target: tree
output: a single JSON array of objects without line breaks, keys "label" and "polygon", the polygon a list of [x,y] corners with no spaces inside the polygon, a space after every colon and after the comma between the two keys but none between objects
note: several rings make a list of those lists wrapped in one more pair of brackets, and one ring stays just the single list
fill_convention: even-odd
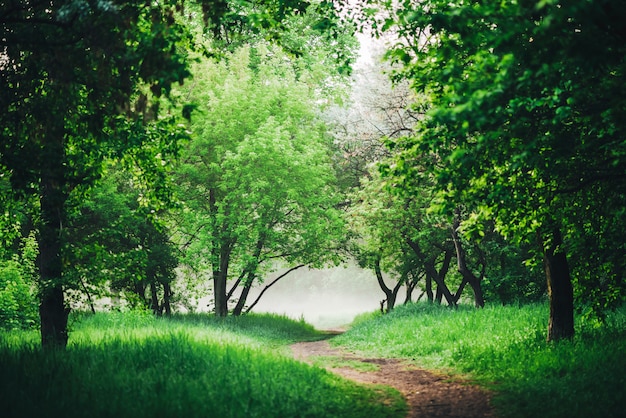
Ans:
[{"label": "tree", "polygon": [[[537,249],[535,243],[518,243],[506,239],[494,229],[493,223],[482,228],[485,235],[478,242],[480,249],[477,259],[484,259],[485,267],[484,279],[480,283],[487,301],[499,302],[504,305],[509,304],[532,303],[543,301],[547,293],[546,282],[535,278],[541,277],[542,267],[533,262]],[[461,231],[461,237],[466,234]]]},{"label": "tree", "polygon": [[[68,198],[87,189],[101,173],[103,158],[107,156],[149,157],[140,153],[144,143],[155,140],[164,142],[161,158],[168,158],[167,150],[177,136],[155,138],[142,128],[157,108],[150,105],[150,97],[167,94],[173,83],[182,81],[188,74],[184,57],[180,48],[186,40],[185,29],[174,20],[174,2],[146,5],[134,2],[115,1],[91,3],[71,0],[55,2],[5,1],[0,10],[3,33],[0,42],[1,63],[0,68],[0,126],[2,130],[0,160],[9,172],[13,189],[27,195],[38,195],[38,222],[40,309],[42,345],[47,346],[65,346],[67,342],[67,323],[69,310],[64,298],[63,259]],[[143,159],[144,166],[150,165],[153,160]]]},{"label": "tree", "polygon": [[74,291],[80,296],[84,296],[94,312],[94,299],[98,296],[111,296],[111,292],[129,291],[133,296],[133,301],[141,303],[158,315],[171,313],[171,283],[175,277],[175,269],[178,265],[177,248],[169,239],[168,231],[163,220],[164,209],[156,210],[140,199],[146,193],[128,171],[112,164],[105,172],[103,177],[81,201],[76,203],[68,215],[68,237],[66,257],[69,266],[65,272],[65,288]]},{"label": "tree", "polygon": [[[290,58],[276,49],[260,42],[252,47],[245,47],[218,63],[205,60],[195,68],[193,90],[188,92],[198,106],[198,113],[208,116],[194,118],[192,139],[186,148],[177,172],[180,199],[184,204],[178,224],[182,244],[189,257],[211,272],[216,316],[226,316],[229,311],[228,302],[238,288],[242,288],[234,313],[241,313],[251,286],[273,262],[280,260],[289,265],[300,264],[320,265],[333,258],[332,245],[340,236],[342,228],[338,211],[334,208],[337,198],[333,186],[334,179],[329,160],[327,137],[322,124],[317,118],[314,85],[309,85],[295,73]],[[230,278],[235,278],[231,289],[226,288]]]},{"label": "tree", "polygon": [[[425,276],[425,289],[429,300],[440,302],[444,295],[448,304],[453,305],[457,302],[445,281],[454,249],[451,245],[449,231],[445,226],[445,218],[427,215],[428,190],[410,197],[393,192],[391,187],[382,179],[377,167],[372,167],[370,177],[362,179],[360,188],[355,190],[351,199],[353,203],[348,210],[348,215],[350,230],[353,234],[352,251],[360,265],[374,270],[381,288],[386,295],[387,311],[393,309],[397,295],[401,285],[409,282],[411,278]],[[392,289],[384,283],[382,272],[387,272],[396,278],[398,286]],[[436,282],[437,296],[432,292]]]},{"label": "tree", "polygon": [[372,164],[378,163],[390,156],[390,151],[385,145],[385,139],[400,137],[411,131],[420,114],[409,107],[413,100],[413,94],[406,83],[392,84],[387,74],[392,69],[383,59],[384,50],[382,45],[370,42],[365,36],[361,34],[361,59],[356,61],[350,80],[350,93],[348,99],[326,110],[324,116],[331,128],[336,150],[334,156],[337,173],[341,187],[346,190],[359,187],[361,179],[370,176],[369,169]]},{"label": "tree", "polygon": [[[415,91],[423,94],[429,113],[419,124],[414,135],[396,142],[395,146],[402,150],[392,171],[403,188],[414,190],[424,178],[435,181],[439,192],[437,207],[451,214],[459,204],[472,204],[483,219],[495,221],[497,230],[518,241],[536,241],[542,250],[550,302],[548,341],[569,338],[574,334],[572,274],[596,288],[600,279],[610,288],[606,300],[622,301],[624,293],[621,277],[625,258],[615,259],[615,251],[623,255],[623,239],[609,248],[601,244],[582,252],[584,237],[603,242],[604,222],[611,221],[619,230],[624,227],[623,209],[626,187],[624,168],[626,161],[624,84],[621,80],[626,69],[623,60],[626,36],[623,21],[625,11],[619,1],[581,2],[562,4],[556,1],[532,2],[464,2],[432,0],[416,3],[406,2],[396,8],[387,8],[375,1],[367,3],[385,9],[385,13],[374,14],[376,7],[363,9],[381,30],[395,30],[399,40],[388,55],[403,68],[395,76],[410,80]],[[570,268],[567,257],[568,252],[581,262]],[[583,270],[594,265],[601,265],[601,279],[597,272]],[[422,161],[431,162],[424,171]]]},{"label": "tree", "polygon": [[[392,309],[400,286],[391,289],[385,284],[382,276],[381,265],[398,276],[400,284],[406,284],[408,300],[420,277],[424,276],[427,298],[440,302],[445,294],[448,304],[456,305],[467,283],[474,292],[477,306],[484,306],[481,283],[486,269],[485,257],[481,257],[482,272],[476,276],[468,265],[467,240],[459,236],[461,211],[454,215],[454,222],[425,215],[433,184],[424,182],[419,192],[405,193],[380,179],[374,165],[384,171],[388,169],[390,157],[394,151],[385,146],[385,142],[413,133],[413,128],[423,115],[422,109],[409,107],[415,96],[405,81],[394,84],[384,72],[391,72],[393,67],[382,62],[382,41],[373,43],[363,40],[368,47],[365,53],[372,61],[357,66],[354,76],[351,100],[348,105],[329,114],[329,120],[335,119],[335,144],[338,149],[337,164],[340,178],[350,178],[345,183],[357,191],[351,195],[351,215],[360,219],[351,224],[357,237],[355,245],[361,263],[374,270],[381,288],[386,296],[388,310]],[[457,292],[452,294],[444,281],[453,256],[456,256],[458,269],[463,278]],[[437,283],[437,296],[433,292],[433,283]],[[368,244],[377,247],[367,249]]]},{"label": "tree", "polygon": [[[173,84],[182,82],[189,74],[187,56],[191,38],[186,28],[177,17],[176,11],[183,10],[183,2],[176,0],[152,3],[119,0],[103,1],[64,0],[52,2],[16,0],[0,4],[0,20],[2,31],[0,38],[0,167],[11,176],[12,190],[28,196],[37,196],[40,291],[40,312],[42,345],[64,347],[67,342],[67,324],[69,309],[65,301],[63,256],[68,199],[86,191],[101,174],[103,161],[110,157],[134,162],[144,170],[146,179],[160,181],[164,179],[161,164],[175,157],[178,140],[185,136],[177,126],[176,117],[158,119],[160,98],[169,94]],[[280,32],[284,17],[303,12],[309,5],[307,1],[256,1],[248,22]],[[237,15],[228,2],[201,1],[202,15],[215,36],[222,34],[223,21],[236,25],[238,19],[224,19]],[[323,1],[319,8],[326,12],[322,19],[331,30],[333,9]],[[164,198],[165,189],[158,187],[153,194]]]}]

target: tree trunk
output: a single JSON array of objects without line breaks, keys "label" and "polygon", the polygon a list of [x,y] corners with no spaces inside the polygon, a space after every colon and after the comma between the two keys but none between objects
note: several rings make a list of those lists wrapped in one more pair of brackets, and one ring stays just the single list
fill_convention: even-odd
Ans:
[{"label": "tree trunk", "polygon": [[414,288],[414,287],[412,284],[408,283],[405,285],[406,291],[405,299],[404,301],[404,305],[411,303],[412,299],[412,295]]},{"label": "tree trunk", "polygon": [[163,297],[163,309],[165,313],[166,316],[171,316],[171,298],[173,294],[170,284],[166,282],[167,283],[163,283],[164,296]]},{"label": "tree trunk", "polygon": [[426,275],[424,274],[412,274],[412,279],[406,281],[406,295],[404,303],[405,305],[410,303],[411,301],[412,303],[412,296],[415,289],[421,278],[421,276]]},{"label": "tree trunk", "polygon": [[468,282],[466,278],[464,276],[462,280],[462,281],[453,297],[454,297],[455,302],[458,303],[462,294],[463,291]]},{"label": "tree trunk", "polygon": [[428,274],[426,274],[425,279],[425,291],[427,296],[427,300],[430,302],[434,302],[434,296],[432,284],[433,281],[431,276]]},{"label": "tree trunk", "polygon": [[471,270],[467,267],[466,254],[458,234],[458,229],[460,225],[460,210],[456,208],[454,220],[451,230],[452,236],[457,258],[457,267],[463,278],[460,290],[455,297],[457,303],[462,291],[462,289],[467,282],[473,290],[475,301],[475,306],[480,308],[484,307],[484,298],[481,286],[481,280],[484,275],[485,267],[483,263],[483,269],[480,278],[475,276]]},{"label": "tree trunk", "polygon": [[64,153],[62,140],[47,142],[48,147],[45,152],[40,183],[40,200],[41,222],[38,236],[39,254],[38,261],[41,289],[41,297],[39,310],[41,323],[41,340],[43,348],[52,347],[59,347],[63,348],[67,345],[68,337],[67,324],[70,309],[65,305],[62,276],[63,267],[62,256],[62,230],[65,217],[65,208],[67,196],[64,190],[65,186],[64,169]]},{"label": "tree trunk", "polygon": [[89,306],[92,313],[92,314],[96,314],[95,306],[93,300],[89,291],[86,286],[82,277],[83,276],[79,276],[79,280],[85,294],[86,294]]},{"label": "tree trunk", "polygon": [[407,281],[405,284],[406,293],[405,296],[404,305],[406,305],[412,302],[412,295],[417,283],[417,281]]},{"label": "tree trunk", "polygon": [[[440,286],[438,282],[437,285],[435,292],[435,303],[439,304],[439,306],[442,302],[444,292],[443,291],[444,287]],[[447,297],[448,304],[452,306],[456,304],[456,300],[452,297],[452,302],[451,304]],[[447,285],[444,284],[444,285],[447,290]]]},{"label": "tree trunk", "polygon": [[215,303],[215,315],[219,317],[226,317],[228,314],[228,300],[226,291],[226,287],[228,274],[228,270],[230,255],[230,245],[226,244],[222,244],[222,247],[219,252],[219,268],[213,271],[214,299]]},{"label": "tree trunk", "polygon": [[446,300],[450,306],[456,306],[456,303],[451,293],[444,280],[448,270],[451,256],[448,250],[445,253],[445,257],[440,271],[437,271],[434,259],[427,260],[418,243],[407,237],[406,241],[413,250],[417,257],[423,260],[425,272],[427,279],[429,278],[437,284],[437,292],[436,299],[440,304],[442,296],[445,296]]},{"label": "tree trunk", "polygon": [[[436,283],[438,284],[435,297],[437,303],[441,304],[442,300],[442,296],[447,293],[449,294],[451,293],[445,283],[445,278],[449,269],[452,258],[452,250],[444,250],[444,259],[442,263],[441,267],[437,273],[435,266],[434,259],[431,263],[431,271],[436,274]],[[457,302],[457,299],[453,297],[453,303],[450,303],[449,299],[447,296],[446,298],[450,306],[455,306]],[[441,284],[442,286],[438,285]]]},{"label": "tree trunk", "polygon": [[568,339],[574,336],[574,317],[573,288],[566,255],[562,247],[562,237],[559,229],[555,227],[552,232],[552,240],[547,244],[542,242],[544,253],[544,267],[547,281],[550,309],[550,315],[549,319],[547,341],[558,341],[562,339]]},{"label": "tree trunk", "polygon": [[[380,267],[380,257],[377,257],[374,264],[374,268],[378,283],[381,289],[385,293],[386,297],[386,312],[388,313],[394,309],[397,295],[402,284],[402,281],[400,280],[393,289],[389,288],[386,284],[382,275],[382,271]],[[384,302],[384,300],[381,304],[381,309]]]},{"label": "tree trunk", "polygon": [[248,296],[255,279],[261,253],[264,246],[265,238],[265,234],[261,233],[255,247],[253,258],[254,261],[249,264],[243,273],[247,276],[247,278],[238,301],[233,311],[233,316],[240,316],[243,311]]},{"label": "tree trunk", "polygon": [[146,284],[142,281],[134,280],[133,289],[134,293],[138,296],[140,301],[144,304],[147,304],[148,301],[147,301],[145,293],[146,293]]},{"label": "tree trunk", "polygon": [[243,288],[238,301],[233,311],[233,316],[240,316],[245,306],[246,301],[254,281],[254,275],[250,274]]},{"label": "tree trunk", "polygon": [[157,286],[154,278],[152,278],[150,282],[150,293],[151,297],[150,306],[151,309],[155,315],[160,316],[162,312],[160,308],[160,305],[158,295]]},{"label": "tree trunk", "polygon": [[41,340],[43,348],[51,348],[55,347],[62,348],[66,347],[68,339],[67,325],[70,309],[66,307],[64,299],[64,294],[61,286],[54,286],[45,290],[41,297],[41,301],[39,310],[41,323]]},{"label": "tree trunk", "polygon": [[209,204],[211,217],[212,229],[214,235],[211,248],[211,261],[213,268],[213,286],[215,309],[215,315],[219,317],[226,317],[228,314],[228,298],[226,289],[232,244],[224,235],[217,232],[222,229],[220,225],[217,225],[217,210],[215,190],[211,189],[209,192]]}]

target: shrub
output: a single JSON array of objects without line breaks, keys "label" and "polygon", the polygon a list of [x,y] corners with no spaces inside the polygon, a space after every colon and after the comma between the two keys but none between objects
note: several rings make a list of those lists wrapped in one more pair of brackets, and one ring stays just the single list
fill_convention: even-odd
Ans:
[{"label": "shrub", "polygon": [[35,293],[33,287],[20,264],[14,260],[0,262],[0,328],[5,330],[18,329],[24,329],[32,327],[37,323],[37,314]]}]

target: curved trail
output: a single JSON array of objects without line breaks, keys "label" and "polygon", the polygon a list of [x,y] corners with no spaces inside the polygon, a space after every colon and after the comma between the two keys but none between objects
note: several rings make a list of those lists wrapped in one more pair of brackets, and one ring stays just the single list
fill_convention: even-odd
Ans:
[{"label": "curved trail", "polygon": [[380,384],[393,387],[400,391],[406,399],[409,409],[407,417],[412,418],[457,418],[494,418],[495,415],[490,405],[490,393],[474,385],[462,383],[458,381],[451,381],[448,377],[417,368],[401,360],[393,359],[371,359],[359,357],[353,354],[337,348],[331,347],[327,339],[319,341],[295,343],[291,347],[295,359],[311,363],[319,356],[333,356],[344,360],[357,361],[378,365],[378,371],[358,371],[351,368],[328,368],[332,372],[361,383],[370,384]]}]

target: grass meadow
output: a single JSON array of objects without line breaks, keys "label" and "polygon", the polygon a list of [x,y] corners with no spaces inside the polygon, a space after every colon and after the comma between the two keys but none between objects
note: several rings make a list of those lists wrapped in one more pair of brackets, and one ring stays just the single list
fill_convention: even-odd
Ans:
[{"label": "grass meadow", "polygon": [[333,342],[369,356],[405,358],[421,366],[464,376],[494,391],[493,403],[499,417],[586,418],[626,417],[626,308],[609,315],[606,325],[600,326],[581,322],[577,323],[577,335],[573,340],[547,344],[545,340],[548,312],[548,305],[510,306],[489,307],[479,310],[467,306],[454,309],[423,303],[399,307],[389,315],[367,314],[357,318],[349,332],[335,338]]},{"label": "grass meadow", "polygon": [[168,319],[157,319],[145,313],[111,313],[72,316],[70,343],[65,351],[43,351],[38,347],[38,333],[24,331],[0,334],[0,415],[5,418],[14,417],[220,417],[403,417],[407,407],[397,391],[384,388],[366,388],[340,378],[324,370],[297,362],[288,357],[288,345],[295,341],[319,339],[323,336],[307,324],[272,315],[254,315],[238,318],[218,319],[204,315],[179,316]]},{"label": "grass meadow", "polygon": [[[296,362],[290,358],[289,344],[298,341],[310,341],[326,337],[308,324],[273,315],[251,315],[243,317],[219,319],[206,315],[187,315],[161,320],[142,312],[72,315],[70,343],[65,351],[41,351],[37,332],[17,331],[0,334],[0,416],[5,417],[336,417],[392,418],[405,416],[406,406],[398,392],[387,388],[359,386],[316,367]],[[626,417],[626,308],[611,314],[602,328],[579,322],[574,340],[547,344],[545,338],[548,310],[546,305],[491,307],[479,310],[467,307],[453,309],[421,303],[399,307],[389,315],[373,313],[360,316],[347,333],[333,338],[332,342],[368,356],[404,358],[420,366],[469,379],[492,390],[498,417],[586,417]],[[323,359],[321,366],[336,359]]]}]

